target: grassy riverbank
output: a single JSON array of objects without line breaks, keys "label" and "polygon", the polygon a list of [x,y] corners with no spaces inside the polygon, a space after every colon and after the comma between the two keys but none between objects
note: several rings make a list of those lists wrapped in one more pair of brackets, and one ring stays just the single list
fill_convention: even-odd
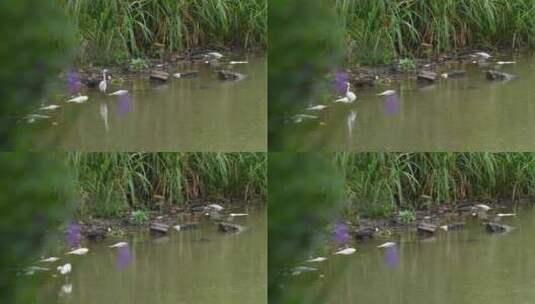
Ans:
[{"label": "grassy riverbank", "polygon": [[[265,201],[267,194],[267,155],[263,153],[84,153],[74,152],[67,154],[67,160],[76,177],[76,190],[79,195],[78,213],[81,218],[90,215],[102,217],[118,217],[126,210],[151,209],[174,206],[182,206],[192,201],[207,200]],[[154,197],[165,196],[164,206],[160,206],[163,201]]]},{"label": "grassy riverbank", "polygon": [[463,200],[492,199],[500,198],[511,199],[535,196],[535,153],[364,153],[337,153],[334,157],[334,161],[346,180],[345,191],[351,202],[349,209],[362,215],[374,217],[391,216],[395,211],[409,209],[413,210],[437,206],[444,203],[455,203]]},{"label": "grassy riverbank", "polygon": [[425,57],[436,53],[459,50],[463,48],[488,48],[493,49],[498,47],[515,48],[526,46],[531,47],[535,46],[535,2],[528,0],[431,0],[421,1],[391,0],[337,0],[336,5],[340,21],[345,33],[346,54],[349,60],[365,64],[377,64],[389,62],[398,57]]},{"label": "grassy riverbank", "polygon": [[234,1],[226,0],[180,0],[149,0],[143,1],[121,0],[57,0],[59,5],[64,8],[72,27],[76,30],[77,44],[77,56],[80,61],[118,62],[135,57],[157,56],[201,47],[205,48],[213,47],[265,48],[267,44],[267,0]]}]

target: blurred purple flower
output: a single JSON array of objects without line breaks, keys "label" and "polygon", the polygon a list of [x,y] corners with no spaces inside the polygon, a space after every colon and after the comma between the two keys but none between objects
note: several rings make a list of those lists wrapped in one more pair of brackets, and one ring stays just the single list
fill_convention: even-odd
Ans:
[{"label": "blurred purple flower", "polygon": [[397,114],[400,110],[400,102],[398,97],[397,94],[393,94],[395,95],[386,96],[384,100],[384,111],[386,115],[393,115]]},{"label": "blurred purple flower", "polygon": [[392,268],[397,268],[399,264],[399,253],[396,245],[392,247],[389,247],[385,249],[384,258],[384,262],[387,267]]},{"label": "blurred purple flower", "polygon": [[73,94],[79,92],[81,89],[81,81],[79,73],[75,71],[69,71],[67,74],[67,81],[68,87],[70,94]]},{"label": "blurred purple flower", "polygon": [[333,87],[334,85],[334,90],[339,94],[343,94],[346,92],[347,88],[346,81],[347,83],[349,79],[349,75],[347,72],[343,71],[336,71],[334,74],[334,82]]},{"label": "blurred purple flower", "polygon": [[129,93],[125,95],[122,95],[118,97],[117,109],[119,117],[120,116],[124,116],[130,112],[131,110],[131,103],[132,99]]},{"label": "blurred purple flower", "polygon": [[69,245],[70,248],[74,248],[79,247],[79,246],[81,242],[81,226],[77,223],[73,221],[68,225],[67,232],[67,241]]},{"label": "blurred purple flower", "polygon": [[132,257],[129,246],[128,245],[123,247],[118,248],[118,252],[116,262],[119,269],[124,269],[130,265],[132,261]]},{"label": "blurred purple flower", "polygon": [[343,244],[345,244],[349,242],[351,238],[349,233],[349,229],[347,225],[339,222],[335,226],[333,232],[333,240],[338,243]]}]

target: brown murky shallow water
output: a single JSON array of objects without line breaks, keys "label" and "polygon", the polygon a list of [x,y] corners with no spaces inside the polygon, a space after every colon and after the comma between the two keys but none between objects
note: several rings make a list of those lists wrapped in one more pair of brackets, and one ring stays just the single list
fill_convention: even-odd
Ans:
[{"label": "brown murky shallow water", "polygon": [[236,82],[219,80],[215,72],[216,68],[212,68],[205,64],[184,67],[184,70],[198,70],[200,74],[198,78],[188,79],[175,79],[171,77],[167,83],[158,85],[146,80],[137,80],[119,85],[109,85],[108,91],[113,92],[120,89],[129,90],[129,95],[120,97],[103,95],[96,89],[86,89],[81,93],[90,97],[85,104],[68,104],[62,101],[48,101],[62,107],[54,111],[36,111],[52,117],[34,124],[39,136],[37,148],[47,150],[52,148],[65,150],[114,151],[239,151],[265,151],[267,146],[267,58],[252,55],[244,58],[250,62],[234,66],[234,70],[247,75],[245,79]]}]

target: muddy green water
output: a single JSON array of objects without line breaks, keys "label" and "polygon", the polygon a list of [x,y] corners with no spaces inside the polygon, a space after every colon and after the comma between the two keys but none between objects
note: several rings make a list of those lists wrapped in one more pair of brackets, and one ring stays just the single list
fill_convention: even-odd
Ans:
[{"label": "muddy green water", "polygon": [[205,64],[177,68],[177,72],[185,70],[197,70],[201,73],[197,79],[170,79],[169,83],[156,85],[147,80],[138,80],[120,85],[108,85],[108,91],[113,92],[119,89],[125,89],[130,91],[128,98],[104,95],[97,89],[83,89],[82,94],[90,96],[86,104],[67,104],[61,101],[50,100],[49,103],[61,105],[60,109],[53,111],[39,111],[39,113],[53,116],[37,125],[43,147],[50,148],[102,151],[133,150],[158,151],[265,151],[267,144],[267,59],[262,57],[249,56],[249,64],[235,65],[233,70],[248,75],[244,80],[236,82],[219,80],[214,69]]},{"label": "muddy green water", "polygon": [[[483,72],[487,69],[474,64],[451,67],[467,69],[467,76],[461,78],[442,80],[433,85],[419,86],[415,80],[406,80],[399,83],[379,85],[370,89],[353,89],[359,98],[354,105],[336,105],[319,114],[322,125],[316,122],[293,126],[292,131],[298,134],[297,138],[303,138],[303,147],[314,145],[330,150],[347,150],[374,151],[378,150],[407,151],[517,151],[535,150],[535,67],[535,56],[526,55],[517,57],[503,57],[495,60],[516,60],[518,64],[502,66],[502,71],[518,75],[520,79],[504,83],[487,81]],[[397,96],[381,97],[375,95],[387,89],[397,90]],[[356,118],[350,127],[348,121],[351,111],[355,112]]]},{"label": "muddy green water", "polygon": [[[422,238],[414,233],[403,233],[400,238],[375,240],[365,243],[355,243],[356,253],[349,256],[330,256],[328,261],[319,266],[320,270],[315,276],[324,275],[311,283],[312,288],[327,291],[327,298],[323,303],[408,303],[414,304],[447,303],[482,303],[491,304],[532,303],[535,296],[535,245],[533,241],[535,210],[522,210],[518,218],[502,221],[517,228],[510,233],[502,235],[486,233],[481,223],[471,222],[467,229],[447,232],[439,231],[437,236],[432,238]],[[391,240],[398,242],[398,246],[385,249],[376,248],[380,243]]]},{"label": "muddy green water", "polygon": [[[219,232],[211,222],[203,222],[202,229],[178,232],[174,231],[168,236],[157,238],[144,234],[137,234],[133,238],[119,239],[107,239],[101,242],[84,244],[90,249],[88,255],[69,257],[59,254],[62,259],[50,266],[62,265],[68,262],[72,263],[72,273],[68,278],[60,277],[53,278],[50,273],[45,273],[46,282],[42,288],[44,294],[59,295],[60,303],[162,303],[230,303],[234,304],[267,303],[267,216],[265,211],[254,211],[249,217],[234,221],[250,228],[241,234],[229,235]],[[111,249],[106,246],[125,240],[129,242],[129,248]],[[72,283],[72,289],[70,293],[63,292],[61,287]]]}]

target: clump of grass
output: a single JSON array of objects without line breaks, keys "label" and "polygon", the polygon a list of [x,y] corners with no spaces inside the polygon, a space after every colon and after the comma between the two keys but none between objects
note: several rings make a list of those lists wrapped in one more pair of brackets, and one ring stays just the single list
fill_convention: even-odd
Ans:
[{"label": "clump of grass", "polygon": [[514,48],[524,46],[535,47],[535,2],[528,0],[505,1],[501,0],[438,0],[416,1],[382,0],[336,0],[336,6],[340,16],[341,26],[345,28],[347,44],[349,48],[348,55],[364,63],[384,63],[398,57],[426,52],[429,46],[434,52],[453,51],[468,47],[493,47],[501,46]]},{"label": "clump of grass", "polygon": [[56,0],[60,6],[64,8],[78,34],[79,53],[81,60],[115,61],[133,56],[142,56],[158,53],[162,46],[167,52],[172,52],[199,47],[237,46],[242,48],[263,47],[267,46],[267,0],[234,1],[228,0],[148,0],[141,1],[125,0]]},{"label": "clump of grass", "polygon": [[535,153],[337,153],[334,157],[335,163],[346,179],[346,192],[356,210],[365,216],[379,216],[390,215],[397,210],[435,207],[444,203],[454,203],[468,199],[490,199],[505,198],[514,200],[523,197],[535,197]]},{"label": "clump of grass", "polygon": [[184,205],[191,201],[205,199],[248,201],[266,199],[267,157],[264,153],[89,153],[73,152],[67,154],[67,162],[73,169],[77,178],[77,191],[80,195],[79,215],[83,217],[89,215],[105,217],[115,217],[130,209],[153,209],[157,207],[153,200],[155,196],[163,196],[169,205]]}]

